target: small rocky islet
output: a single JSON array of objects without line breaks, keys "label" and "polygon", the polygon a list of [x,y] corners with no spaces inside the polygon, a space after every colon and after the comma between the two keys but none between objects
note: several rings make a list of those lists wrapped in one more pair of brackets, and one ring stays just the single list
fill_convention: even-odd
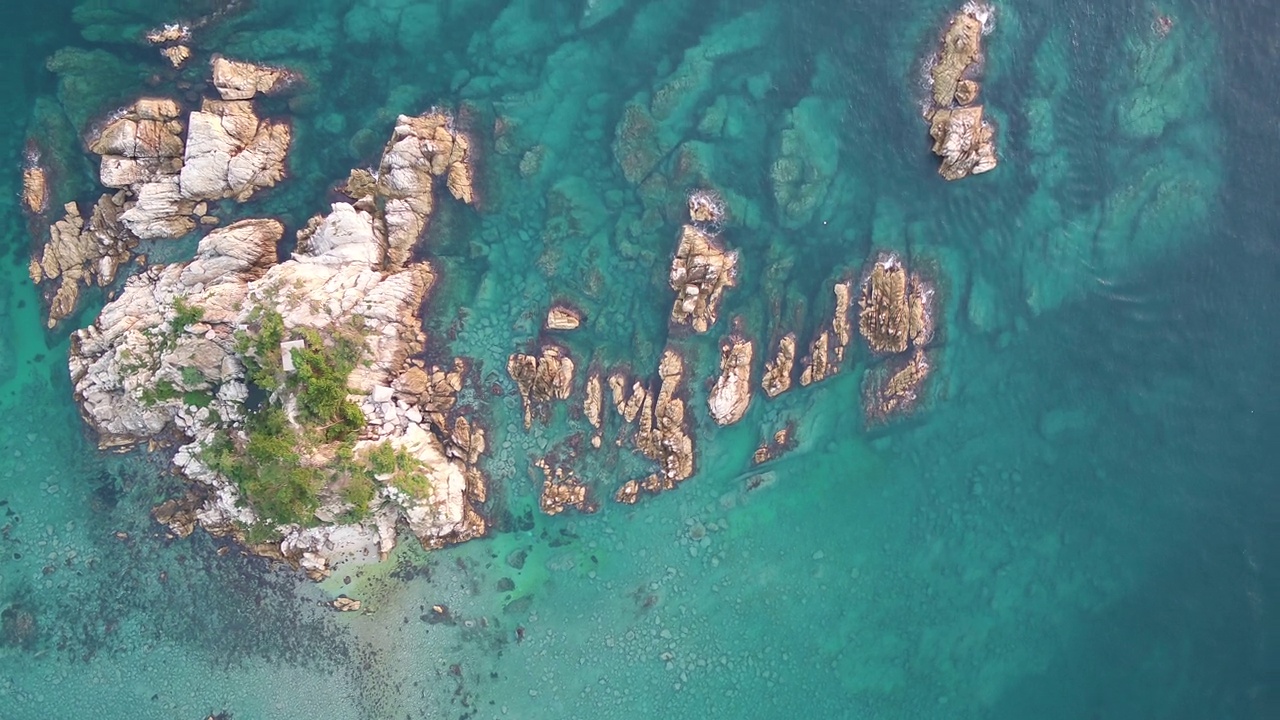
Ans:
[{"label": "small rocky islet", "polygon": [[[329,209],[301,227],[291,257],[278,256],[286,228],[274,218],[248,218],[224,225],[215,212],[223,203],[241,203],[285,180],[292,131],[287,119],[261,117],[258,102],[305,82],[298,72],[215,56],[210,63],[213,94],[189,111],[170,97],[142,97],[96,125],[86,147],[99,158],[99,181],[109,189],[87,208],[69,201],[30,266],[31,279],[46,289],[50,328],[75,313],[82,286],[114,287],[123,267],[138,266],[89,327],[73,332],[69,365],[77,401],[104,449],[175,444],[174,466],[192,482],[188,496],[158,505],[153,516],[181,536],[200,526],[213,534],[233,536],[257,554],[287,560],[319,580],[337,560],[360,555],[386,557],[405,530],[426,547],[464,541],[487,533],[486,419],[458,400],[478,386],[466,358],[431,364],[440,351],[424,333],[423,311],[439,271],[419,252],[436,204],[445,193],[465,205],[475,201],[472,141],[446,110],[399,116],[375,165],[352,170]],[[691,372],[680,338],[709,333],[720,325],[720,305],[753,259],[732,248],[733,221],[716,191],[694,188],[670,258],[671,334],[651,377],[630,367],[577,367],[570,351],[552,339],[510,354],[506,368],[520,395],[526,429],[547,417],[550,406],[578,395],[592,450],[602,448],[604,417],[610,407],[625,428],[616,440],[656,466],[648,475],[624,480],[612,490],[612,500],[625,505],[673,488],[696,474],[695,429],[689,405]],[[737,316],[720,342],[719,374],[709,379],[705,414],[718,426],[741,422],[752,403],[756,381],[767,400],[837,375],[854,354],[855,324],[870,364],[863,381],[863,414],[870,425],[913,411],[933,367],[934,282],[909,268],[901,253],[885,251],[870,259],[862,273],[833,283],[834,310],[806,341],[799,327],[774,338],[757,339]],[[984,172],[996,165],[990,130],[974,103],[983,19],[970,5],[951,21],[932,71],[934,104],[928,116],[947,180]],[[534,461],[544,477],[539,506],[547,514],[597,511],[593,487],[576,475],[571,454]],[[134,253],[142,242],[181,237],[204,232],[191,261],[151,266]],[[24,168],[24,205],[34,217],[44,216],[55,193],[37,147]],[[147,37],[176,68],[190,60],[189,30],[167,25]],[[544,330],[552,334],[578,331],[586,314],[565,302],[546,308]],[[796,446],[793,422],[767,434],[752,460],[759,465]],[[648,144],[644,124],[635,119],[619,142],[633,161]],[[623,163],[628,178],[644,173]]]}]

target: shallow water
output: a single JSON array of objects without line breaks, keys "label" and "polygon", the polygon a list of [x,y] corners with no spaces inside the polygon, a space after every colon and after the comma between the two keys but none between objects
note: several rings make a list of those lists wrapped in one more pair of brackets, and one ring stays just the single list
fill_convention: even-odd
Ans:
[{"label": "shallow water", "polygon": [[[999,123],[1000,167],[954,185],[940,181],[919,114],[921,66],[951,3],[496,1],[264,0],[228,13],[197,37],[196,77],[210,52],[289,65],[307,74],[308,91],[272,108],[296,123],[289,181],[223,217],[273,213],[295,228],[324,207],[332,185],[377,154],[397,113],[455,107],[482,148],[478,209],[442,203],[425,245],[444,278],[431,297],[428,325],[439,355],[473,357],[483,384],[468,399],[492,429],[487,471],[496,483],[493,536],[430,554],[404,547],[386,565],[342,568],[319,587],[197,534],[169,543],[146,510],[179,487],[160,457],[98,455],[71,402],[65,362],[69,330],[90,323],[100,297],[58,331],[44,331],[40,298],[25,276],[31,240],[15,199],[27,121],[40,98],[58,98],[73,123],[172,80],[154,53],[125,42],[137,29],[228,4],[132,1],[110,16],[47,1],[6,19],[3,157],[6,164],[0,318],[0,607],[30,613],[36,629],[21,642],[0,642],[0,718],[199,718],[224,710],[239,718],[739,717],[964,718],[1270,718],[1280,713],[1274,427],[1278,210],[1267,172],[1275,166],[1278,10],[1259,2],[1161,4],[1177,23],[1164,41],[1151,32],[1155,8],[1143,2],[997,2],[982,98]],[[629,507],[606,502],[597,516],[540,516],[532,460],[585,427],[566,407],[526,434],[504,360],[538,340],[541,315],[554,298],[584,307],[587,326],[562,340],[577,357],[650,375],[667,342],[691,359],[698,474],[676,490]],[[717,430],[704,411],[718,341],[736,316],[760,342],[796,330],[803,342],[832,312],[831,282],[857,273],[875,249],[895,249],[937,272],[945,310],[928,401],[912,419],[868,430],[859,407],[861,373],[876,362],[860,347],[834,379],[753,404],[741,424]],[[725,242],[742,252],[742,276],[706,337],[668,330],[666,273],[689,188],[716,186],[730,203]],[[624,169],[614,152],[619,123],[634,102],[656,117],[654,172]],[[603,497],[645,467],[608,443],[581,469]],[[794,420],[800,447],[759,470],[749,464],[758,440]],[[89,75],[57,77],[43,69],[46,57],[66,46],[100,50]],[[796,155],[808,185],[776,193],[770,170],[783,154]],[[372,615],[337,615],[319,605],[341,591],[364,600]],[[91,165],[74,165],[86,197],[93,193]],[[448,605],[454,622],[431,623],[434,604]],[[157,248],[157,257],[180,257],[189,242]]]}]

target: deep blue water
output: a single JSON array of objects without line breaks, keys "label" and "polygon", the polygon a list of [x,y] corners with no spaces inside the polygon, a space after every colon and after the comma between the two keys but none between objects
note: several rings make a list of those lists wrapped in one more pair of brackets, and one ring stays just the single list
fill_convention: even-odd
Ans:
[{"label": "deep blue water", "polygon": [[[1280,716],[1276,338],[1280,221],[1272,179],[1280,127],[1280,8],[1264,3],[997,1],[982,98],[999,124],[1000,167],[953,185],[940,180],[919,113],[920,67],[952,5],[941,2],[543,2],[356,0],[169,3],[56,1],[7,10],[4,26],[4,223],[0,334],[0,611],[33,619],[34,631],[0,635],[0,718],[201,718],[223,710],[244,718],[648,717],[1051,718],[1270,718]],[[212,51],[299,68],[307,91],[270,109],[296,124],[288,182],[223,217],[275,214],[294,229],[325,207],[330,187],[379,152],[397,113],[454,107],[482,149],[479,208],[441,207],[425,251],[443,272],[426,322],[442,353],[470,356],[507,394],[489,400],[494,536],[430,554],[406,548],[389,562],[315,585],[202,535],[168,542],[147,509],[181,487],[160,457],[99,455],[75,411],[65,365],[69,330],[90,323],[102,298],[50,333],[25,269],[34,241],[16,201],[29,120],[85,122],[142,93],[175,91],[155,52],[131,42],[140,28],[223,10],[196,39],[195,77]],[[553,297],[582,304],[592,321],[567,342],[576,355],[650,371],[666,342],[678,342],[701,378],[712,377],[716,343],[734,315],[761,340],[795,330],[804,341],[831,311],[830,282],[855,273],[876,249],[895,249],[937,270],[945,309],[928,400],[911,419],[868,430],[858,409],[861,373],[877,361],[858,351],[836,378],[754,405],[742,424],[718,430],[707,420],[701,379],[693,381],[699,473],[675,491],[631,508],[608,504],[598,516],[538,517],[531,459],[581,422],[558,410],[549,426],[524,433],[504,359],[536,338],[539,316]],[[668,332],[666,272],[689,182],[720,188],[733,216],[723,235],[743,256],[742,284],[726,296],[720,326],[701,339]],[[626,107],[668,94],[670,110],[656,126],[664,156],[644,183],[628,182],[614,146]],[[755,443],[791,419],[801,446],[769,467],[771,485],[747,493]],[[806,167],[811,205],[795,211],[779,200],[771,168],[790,152]],[[71,137],[65,148],[72,196],[95,198],[94,167]],[[375,613],[337,616],[320,603],[342,591],[364,599]],[[64,71],[60,81],[45,60],[65,46],[100,52]],[[613,457],[591,480],[607,493],[633,465]],[[435,603],[448,604],[458,624],[424,622]],[[1157,11],[1176,18],[1166,39],[1152,32]],[[592,26],[581,19],[617,5],[616,12]]]}]

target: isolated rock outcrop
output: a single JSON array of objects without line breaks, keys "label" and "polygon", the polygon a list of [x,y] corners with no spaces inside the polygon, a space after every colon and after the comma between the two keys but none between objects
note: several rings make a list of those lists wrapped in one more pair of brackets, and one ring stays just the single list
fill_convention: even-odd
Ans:
[{"label": "isolated rock outcrop", "polygon": [[720,373],[708,397],[709,410],[712,418],[721,426],[735,423],[744,416],[751,398],[750,378],[754,343],[745,337],[735,334],[726,339],[721,345]]},{"label": "isolated rock outcrop", "polygon": [[780,339],[773,359],[767,361],[762,378],[762,388],[768,397],[772,398],[786,391],[791,387],[796,351],[796,334],[789,333]]},{"label": "isolated rock outcrop", "polygon": [[694,225],[684,225],[669,276],[670,285],[677,293],[671,316],[672,323],[690,325],[697,333],[706,332],[715,323],[719,304],[723,292],[736,284],[738,253],[729,251],[715,238]]},{"label": "isolated rock outcrop", "polygon": [[994,141],[995,129],[985,118],[982,105],[975,104],[981,88],[975,77],[980,71],[983,60],[982,39],[993,21],[993,10],[980,2],[970,1],[952,17],[942,37],[940,49],[930,69],[932,88],[930,105],[925,111],[925,119],[930,123],[930,135],[934,139],[933,152],[944,159],[938,172],[949,181],[989,171],[998,164]]},{"label": "isolated rock outcrop", "polygon": [[553,400],[567,399],[572,389],[574,362],[563,348],[553,345],[542,347],[539,355],[513,354],[509,357],[507,367],[509,374],[516,383],[524,406],[524,424],[526,429],[530,428],[534,414],[544,417],[547,404]]}]

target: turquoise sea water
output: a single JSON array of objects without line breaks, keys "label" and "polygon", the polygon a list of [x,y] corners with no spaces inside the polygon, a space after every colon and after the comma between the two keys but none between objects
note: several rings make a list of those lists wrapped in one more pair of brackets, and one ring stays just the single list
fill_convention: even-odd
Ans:
[{"label": "turquoise sea water", "polygon": [[[782,2],[395,0],[73,3],[57,0],[6,11],[3,43],[3,278],[0,284],[0,610],[11,619],[0,639],[0,718],[300,718],[793,718],[1270,718],[1280,716],[1280,562],[1275,361],[1280,221],[1270,170],[1276,166],[1279,10],[1263,2],[997,1],[982,98],[999,124],[1000,167],[953,185],[939,179],[920,112],[920,66],[953,4],[935,0]],[[293,229],[324,208],[332,185],[377,155],[397,114],[452,107],[481,149],[478,208],[441,203],[424,250],[444,275],[429,304],[434,354],[473,357],[480,382],[464,398],[490,426],[493,535],[431,554],[404,547],[385,565],[345,568],[318,586],[204,536],[168,542],[147,510],[182,487],[160,456],[98,454],[69,397],[67,333],[92,321],[100,296],[59,330],[45,332],[40,297],[25,276],[32,240],[15,200],[29,120],[40,136],[57,136],[144,92],[171,93],[214,53],[293,66],[308,77],[304,92],[270,107],[296,124],[288,182],[223,216],[275,214]],[[584,422],[558,405],[549,424],[525,434],[505,356],[530,347],[553,298],[583,306],[589,321],[564,341],[578,358],[649,375],[668,341],[689,357],[698,473],[675,490],[630,508],[606,502],[597,516],[539,515],[533,459],[583,431]],[[859,407],[861,373],[877,362],[859,347],[836,378],[766,401],[758,394],[741,424],[717,430],[704,411],[718,341],[734,316],[761,342],[795,330],[803,342],[831,313],[831,282],[857,273],[875,249],[898,249],[938,276],[944,310],[929,397],[912,419],[868,430]],[[667,270],[690,187],[716,186],[730,204],[724,240],[741,252],[742,278],[705,338],[667,330]],[[141,29],[211,13],[186,79],[133,41]],[[644,466],[608,445],[578,469],[603,497]],[[749,465],[758,440],[793,420],[800,447],[760,469]],[[628,107],[647,107],[655,127],[633,156],[616,150]],[[92,198],[94,167],[68,145],[67,192]],[[339,615],[321,606],[340,591],[363,600],[373,613]],[[779,159],[799,163],[799,182],[776,184]],[[180,260],[190,242],[167,243],[152,256]],[[1152,31],[1157,11],[1176,18],[1166,39]],[[453,621],[431,623],[434,604],[448,605]]]}]

